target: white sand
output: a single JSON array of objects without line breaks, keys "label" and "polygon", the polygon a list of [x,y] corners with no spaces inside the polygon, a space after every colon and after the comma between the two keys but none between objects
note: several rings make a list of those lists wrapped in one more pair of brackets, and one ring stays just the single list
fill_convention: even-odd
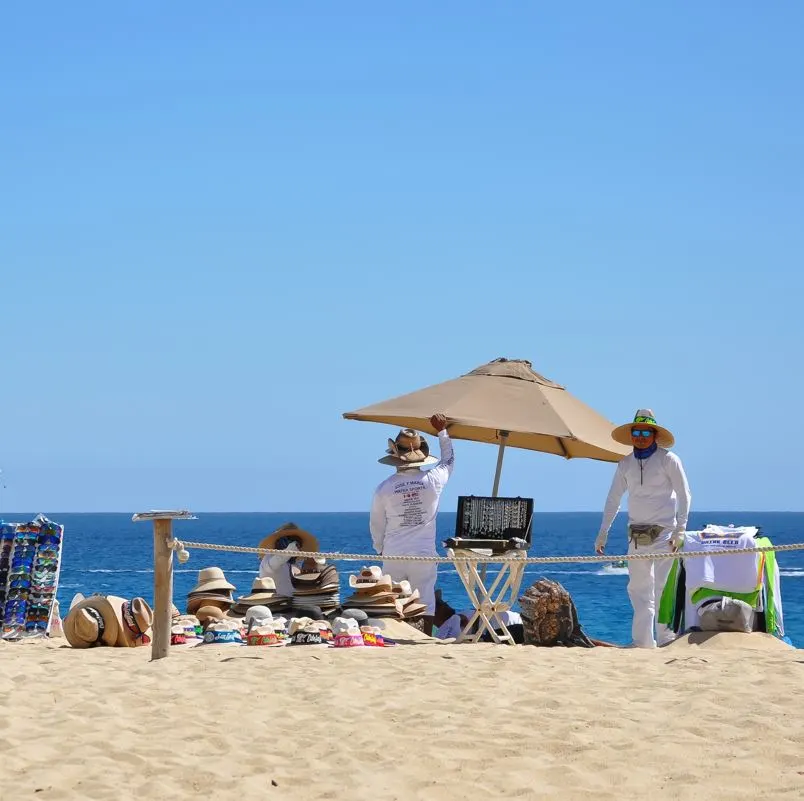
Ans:
[{"label": "white sand", "polygon": [[216,799],[364,799],[368,801],[506,798],[547,799],[718,799],[801,798],[804,794],[804,720],[800,701],[804,678],[804,655],[762,635],[720,635],[698,646],[684,641],[656,651],[419,644],[391,649],[241,648],[207,646],[175,652],[166,660],[150,663],[150,648],[73,650],[58,639],[47,644],[1,644],[0,799],[23,799]]}]

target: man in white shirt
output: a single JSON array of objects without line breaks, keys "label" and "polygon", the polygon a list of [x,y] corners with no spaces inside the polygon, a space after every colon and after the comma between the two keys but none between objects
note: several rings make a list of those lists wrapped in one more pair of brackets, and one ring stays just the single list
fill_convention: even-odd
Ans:
[{"label": "man in white shirt", "polygon": [[[396,466],[396,472],[377,487],[372,502],[370,518],[370,530],[375,551],[382,555],[413,555],[436,556],[436,518],[441,494],[452,474],[454,463],[452,444],[447,431],[447,420],[443,415],[437,414],[429,419],[437,433],[440,447],[440,461],[429,455],[429,446],[423,437],[411,429],[402,429],[394,440],[389,439],[387,455],[380,459],[380,463]],[[427,604],[427,614],[424,621],[426,634],[431,634],[435,607],[435,588],[437,577],[437,563],[421,562],[389,561],[383,564],[384,572],[391,575],[394,581],[407,580],[419,593],[421,602]],[[420,468],[435,463],[432,469],[423,472]]]},{"label": "man in white shirt", "polygon": [[[602,523],[595,544],[596,553],[604,553],[609,530],[619,509],[623,494],[628,493],[628,511],[629,553],[667,553],[677,550],[684,540],[691,498],[687,480],[680,458],[668,450],[675,444],[671,431],[658,425],[652,410],[639,409],[632,423],[620,426],[612,432],[612,438],[619,443],[633,446],[633,452],[619,461],[604,508]],[[673,635],[666,625],[658,624],[654,633],[656,609],[672,564],[670,559],[628,561],[629,575],[628,591],[633,609],[632,638],[634,646],[652,648],[661,645],[672,640]]]}]

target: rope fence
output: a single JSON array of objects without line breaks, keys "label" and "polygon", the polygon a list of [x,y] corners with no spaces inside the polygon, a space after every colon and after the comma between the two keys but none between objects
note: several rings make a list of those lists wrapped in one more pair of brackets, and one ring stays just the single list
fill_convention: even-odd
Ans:
[{"label": "rope fence", "polygon": [[[735,548],[706,551],[644,552],[616,555],[597,554],[586,556],[547,556],[529,557],[523,549],[495,555],[485,555],[467,550],[454,549],[448,556],[355,554],[336,552],[292,551],[292,558],[307,557],[337,561],[378,562],[393,561],[455,564],[459,572],[477,572],[476,564],[501,563],[503,567],[498,577],[488,591],[481,587],[484,600],[479,609],[503,607],[489,599],[506,571],[520,576],[526,564],[589,563],[671,559],[685,559],[753,553],[782,552],[804,550],[804,542],[748,548]],[[168,657],[170,649],[170,633],[173,603],[173,555],[182,564],[189,559],[188,548],[202,550],[250,554],[262,557],[269,554],[289,555],[287,550],[210,543],[176,539],[173,535],[172,520],[195,519],[187,510],[177,511],[162,510],[135,514],[131,520],[135,522],[153,522],[154,564],[154,614],[151,659],[156,660]],[[513,580],[510,576],[501,593],[510,585]]]},{"label": "rope fence", "polygon": [[[514,561],[529,564],[586,563],[666,559],[685,559],[740,554],[804,550],[804,543],[794,543],[747,548],[739,548],[704,551],[690,551],[633,553],[620,555],[558,556],[529,557],[516,555],[525,551],[510,551],[505,554],[488,556],[456,550],[452,556],[390,555],[297,551],[292,552],[292,557],[309,557],[343,561],[407,561],[437,563],[453,563],[457,561],[467,561],[483,563]],[[168,542],[168,547],[180,553],[188,548],[259,555],[276,554],[288,556],[288,551],[244,546],[216,544],[183,540],[172,538]]]}]

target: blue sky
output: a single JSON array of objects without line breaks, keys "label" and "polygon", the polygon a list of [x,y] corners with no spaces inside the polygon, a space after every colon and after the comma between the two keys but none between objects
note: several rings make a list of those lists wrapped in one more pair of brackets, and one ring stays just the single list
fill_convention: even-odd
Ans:
[{"label": "blue sky", "polygon": [[[387,474],[376,461],[392,428],[343,420],[340,413],[461,374],[498,356],[523,358],[617,423],[647,405],[675,432],[697,509],[802,509],[801,404],[804,88],[803,5],[750,2],[513,4],[471,2],[427,4],[148,3],[124,6],[84,2],[9,5],[0,12],[2,192],[0,196],[0,299],[2,306],[0,425],[1,511],[136,511],[160,506],[200,510],[330,511],[367,509],[374,486]],[[509,450],[500,492],[532,496],[539,510],[601,509],[614,466]],[[442,508],[454,508],[456,495],[489,493],[496,456],[493,446],[457,443],[457,467]]]}]

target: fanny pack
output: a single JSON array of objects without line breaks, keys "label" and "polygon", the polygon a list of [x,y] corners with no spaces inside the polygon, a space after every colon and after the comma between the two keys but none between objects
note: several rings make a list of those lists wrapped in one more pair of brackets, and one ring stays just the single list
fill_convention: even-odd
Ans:
[{"label": "fanny pack", "polygon": [[635,547],[649,545],[653,544],[665,530],[665,527],[658,525],[628,525],[629,540],[634,543]]}]

